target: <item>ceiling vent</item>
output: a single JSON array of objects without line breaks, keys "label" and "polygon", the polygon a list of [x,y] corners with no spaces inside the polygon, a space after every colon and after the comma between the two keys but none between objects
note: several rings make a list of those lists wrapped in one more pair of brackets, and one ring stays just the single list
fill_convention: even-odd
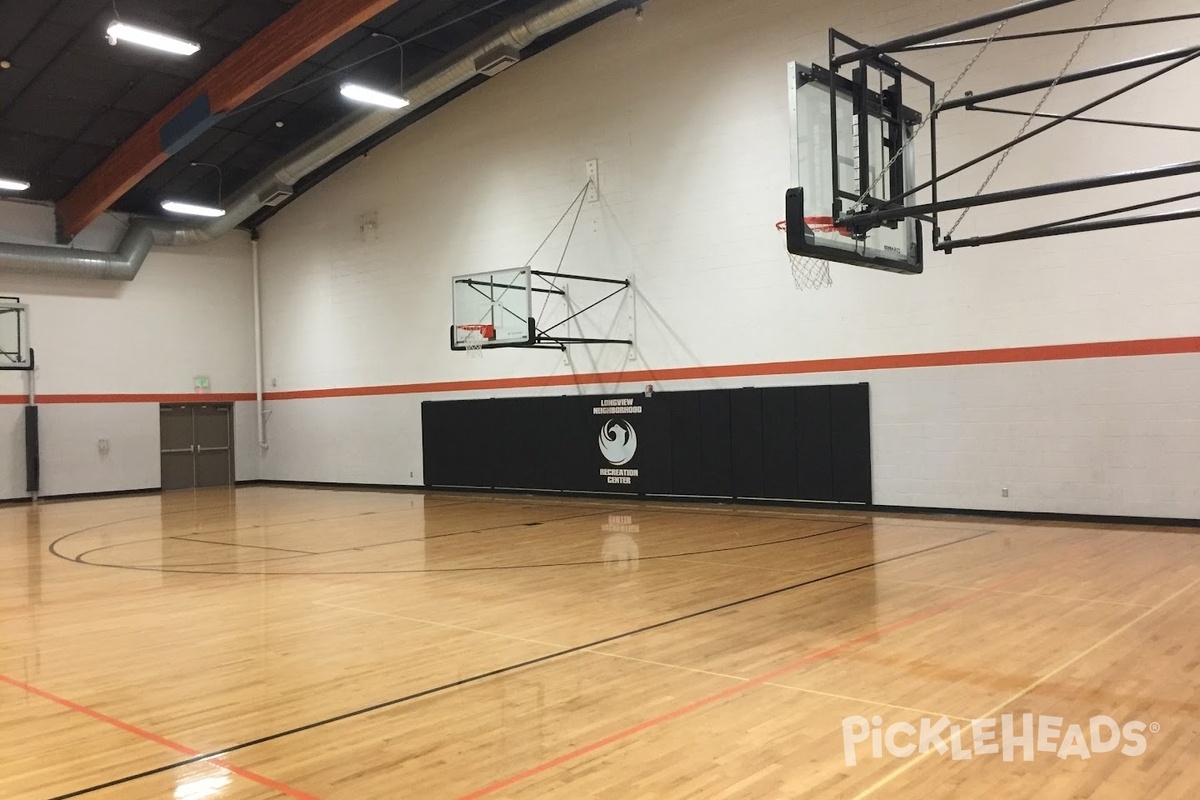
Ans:
[{"label": "ceiling vent", "polygon": [[262,200],[263,206],[276,207],[291,197],[293,192],[289,190],[278,190],[268,197]]},{"label": "ceiling vent", "polygon": [[520,60],[519,51],[508,45],[500,45],[475,59],[474,65],[477,73],[493,76],[507,69]]}]

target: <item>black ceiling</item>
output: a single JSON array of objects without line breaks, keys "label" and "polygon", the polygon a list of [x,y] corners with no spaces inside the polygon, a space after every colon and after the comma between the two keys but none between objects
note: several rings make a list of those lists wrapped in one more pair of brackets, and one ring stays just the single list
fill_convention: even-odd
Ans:
[{"label": "black ceiling", "polygon": [[[300,0],[115,0],[91,0],[0,0],[0,59],[12,65],[0,71],[0,175],[31,182],[22,199],[58,201],[145,122],[238,47],[296,4]],[[214,204],[219,187],[226,197],[276,159],[346,115],[349,106],[336,90],[344,78],[374,85],[395,86],[401,75],[412,76],[496,26],[540,4],[536,0],[401,0],[388,10],[335,42],[236,110],[128,192],[113,208],[122,211],[157,215],[166,196]],[[109,46],[104,33],[116,12],[122,21],[166,31],[202,45],[195,56],[180,57],[128,45]],[[534,45],[540,50],[628,3],[616,2],[609,9]],[[296,187],[300,193],[356,155],[353,151]],[[361,149],[371,146],[432,109],[427,107],[407,116]],[[265,209],[247,223],[259,223],[276,209]],[[190,162],[219,164],[219,172]],[[407,42],[401,50],[389,37]],[[344,67],[368,59],[347,72]]]}]

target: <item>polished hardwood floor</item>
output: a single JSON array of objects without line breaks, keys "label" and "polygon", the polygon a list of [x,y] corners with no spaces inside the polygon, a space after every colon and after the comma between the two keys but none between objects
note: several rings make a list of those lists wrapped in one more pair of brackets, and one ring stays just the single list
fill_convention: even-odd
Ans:
[{"label": "polished hardwood floor", "polygon": [[462,798],[1200,798],[1200,537],[1197,530],[830,512],[797,509],[535,497],[345,491],[257,486],[0,508],[0,799],[186,800]]}]

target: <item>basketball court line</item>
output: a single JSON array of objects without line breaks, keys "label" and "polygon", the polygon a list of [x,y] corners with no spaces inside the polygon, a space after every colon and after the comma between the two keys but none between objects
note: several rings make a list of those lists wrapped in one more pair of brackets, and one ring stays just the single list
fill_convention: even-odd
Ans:
[{"label": "basketball court line", "polygon": [[[80,560],[86,553],[73,559],[64,559],[83,565],[125,570],[176,574],[221,575],[265,574],[275,576],[327,576],[431,574],[449,574],[592,566],[606,563],[603,559],[583,561],[509,565],[420,569],[365,570],[274,572],[251,573],[242,571],[216,570],[203,570],[186,567],[174,568],[113,564],[103,564]],[[679,558],[679,557],[741,550],[774,545],[791,543],[861,528],[870,523],[860,523],[841,528],[784,539],[752,544],[683,553],[640,557],[639,562]],[[260,560],[254,565],[260,565],[282,561],[291,561],[309,556],[282,556],[277,558]],[[210,566],[210,562],[195,566]],[[328,553],[314,553],[314,557]],[[329,553],[349,552],[342,550]],[[526,527],[522,525],[504,527]]]},{"label": "basketball court line", "polygon": [[936,718],[945,717],[949,719],[967,722],[972,721],[964,717],[921,709],[874,700],[849,696],[807,688],[795,687],[778,683],[768,682],[764,685],[782,689],[834,699],[856,702],[861,704],[886,707]]},{"label": "basketball court line", "polygon": [[[315,552],[268,546],[246,544],[237,542],[216,542],[207,540],[191,538],[191,535],[185,536],[174,536],[166,537],[173,540],[219,546],[245,548],[289,553],[309,556],[319,554]],[[78,562],[81,563],[91,563],[89,562]]]},{"label": "basketball court line", "polygon": [[[139,727],[11,677],[0,673],[0,682],[78,713],[175,752],[190,756],[199,755],[199,751]],[[297,800],[318,800],[314,796],[219,758],[202,759],[216,767]],[[99,786],[57,796],[52,800],[64,800],[89,792],[96,791]]]},{"label": "basketball court line", "polygon": [[[63,560],[89,566],[147,571],[184,572],[199,574],[236,574],[228,572],[205,571],[188,569],[170,569],[156,570],[152,568],[128,565],[99,563],[84,560],[86,556],[106,550],[138,544],[162,542],[163,536],[107,545],[90,549],[71,557],[58,552],[57,545],[68,538],[95,530],[94,527],[64,534],[50,544],[48,549],[51,554]],[[417,537],[336,550],[312,552],[304,551],[286,551],[307,555],[328,555],[410,542],[420,542],[511,528],[529,527],[528,523],[517,523],[490,528],[473,529],[423,537]],[[193,541],[215,545],[256,547],[253,545],[239,545],[190,539],[194,535],[220,533],[235,533],[239,531],[261,530],[267,527],[315,522],[335,522],[358,518],[364,514],[355,514],[336,517],[307,520],[300,523],[275,523],[269,526],[254,526],[207,531],[168,537],[182,541]],[[601,515],[603,511],[541,521],[543,523],[569,520]],[[301,556],[287,556],[271,559],[264,559],[256,563],[269,563],[294,559]],[[359,574],[361,573],[268,573],[281,575],[304,574]],[[229,562],[204,562],[189,566],[210,566]],[[142,518],[119,521],[132,522]],[[398,512],[371,512],[382,514]],[[264,549],[283,549],[279,548],[259,548]]]},{"label": "basketball court line", "polygon": [[[967,718],[873,700],[837,694],[769,682],[763,685],[829,698],[850,701],[866,705],[879,706],[936,717],[946,716],[948,718],[961,721],[970,722]],[[724,678],[741,682],[748,682],[751,678],[712,671],[598,650],[587,650],[588,653],[603,656],[714,677]]]},{"label": "basketball court line", "polygon": [[[1138,608],[1151,608],[1152,604],[1089,598],[1032,592],[1022,592],[998,590],[996,594],[1043,599],[1058,600],[1069,602],[1087,604],[1099,604]],[[948,589],[963,590],[969,590],[975,587],[888,578],[873,578],[853,577],[854,580],[870,581],[874,583],[890,583]]]},{"label": "basketball court line", "polygon": [[[1023,592],[996,590],[996,594],[1088,604],[1098,604],[1137,608],[1150,608],[1152,604],[1049,594],[1034,592]],[[976,587],[929,582],[905,580],[874,576],[870,577],[852,576],[853,580],[875,583],[888,583],[964,591],[971,591]],[[789,569],[749,564],[737,564],[720,561],[704,561],[682,558],[683,562],[705,565],[716,565],[777,573],[794,574],[818,572],[820,570]]]},{"label": "basketball court line", "polygon": [[[1195,579],[1188,584],[1111,632],[1092,645],[1036,679],[1019,691],[981,714],[977,719],[992,719],[1002,710],[1061,672],[1068,668],[1163,608],[1171,602],[1200,583],[1200,579]],[[931,747],[923,753],[919,753],[854,797],[853,800],[863,800],[887,785],[896,778],[908,771],[937,751],[937,747]],[[960,736],[948,736],[943,739],[948,743],[956,738],[960,738],[962,729],[959,728]]]},{"label": "basketball court line", "polygon": [[441,622],[391,613],[350,607],[317,600],[312,604],[346,611],[390,618],[443,628],[468,632],[556,648],[561,648],[565,646],[561,643],[547,642],[492,631],[488,631]]},{"label": "basketball court line", "polygon": [[[538,503],[556,505],[604,506],[615,507],[610,513],[617,515],[626,514],[665,512],[687,515],[789,519],[826,523],[847,521],[847,517],[863,523],[870,518],[856,510],[832,509],[824,514],[814,513],[811,507],[803,505],[781,506],[779,501],[761,504],[751,502],[748,506],[734,498],[694,498],[690,500],[685,496],[653,495],[608,494],[601,498],[590,495],[570,495],[557,490],[547,490],[543,493],[525,495],[513,493],[495,494],[473,487],[462,489],[446,489],[438,487],[427,487],[417,490],[432,493],[446,492],[455,494],[469,493],[474,499],[508,503]],[[721,506],[732,506],[728,511]]]},{"label": "basketball court line", "polygon": [[419,699],[427,697],[554,660],[561,657],[723,610],[851,574],[887,563],[917,556],[976,540],[991,534],[984,532],[968,537],[932,546],[921,551],[901,555],[808,580],[645,626],[598,640],[544,655],[381,702],[207,753],[197,755],[171,764],[134,774],[75,793],[72,797],[130,782],[267,743]]},{"label": "basketball court line", "polygon": [[810,664],[830,658],[861,644],[875,640],[889,633],[906,628],[968,604],[992,593],[992,588],[1011,584],[1028,576],[1032,568],[950,601],[938,604],[857,637],[846,640],[835,646],[821,650],[722,690],[635,725],[631,726],[534,766],[508,776],[462,796],[457,800],[475,800],[487,796],[598,750],[743,693]]}]

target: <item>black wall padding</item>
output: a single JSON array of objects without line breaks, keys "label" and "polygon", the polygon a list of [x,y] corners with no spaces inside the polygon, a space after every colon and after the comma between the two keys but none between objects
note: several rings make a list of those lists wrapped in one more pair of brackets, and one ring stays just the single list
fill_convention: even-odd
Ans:
[{"label": "black wall padding", "polygon": [[34,493],[40,491],[40,458],[39,435],[39,410],[37,406],[26,406],[24,415],[25,431],[26,492]]},{"label": "black wall padding", "polygon": [[699,403],[699,392],[682,392],[668,394],[670,405],[671,443],[670,448],[673,473],[672,494],[697,494],[696,488],[701,484],[701,419]]},{"label": "black wall padding", "polygon": [[833,497],[837,501],[872,503],[872,489],[869,384],[830,386],[831,400]]},{"label": "black wall padding", "polygon": [[796,387],[796,435],[798,498],[822,501],[837,501],[834,490],[832,461],[834,446],[831,433],[831,387],[827,386]]},{"label": "black wall padding", "polygon": [[798,468],[799,453],[797,446],[796,407],[795,388],[766,388],[761,390],[762,408],[764,478],[764,493],[762,498],[799,499]]},{"label": "black wall padding", "polygon": [[547,397],[423,402],[422,417],[426,485],[444,486],[829,501],[870,503],[871,491],[869,396],[867,384],[854,385],[675,392],[646,397],[640,395]]},{"label": "black wall padding", "polygon": [[733,475],[732,471],[733,447],[731,437],[731,407],[729,391],[705,391],[698,393],[701,429],[700,479],[693,492],[676,490],[679,493],[718,497],[731,497],[733,493]]},{"label": "black wall padding", "polygon": [[733,496],[739,498],[756,498],[765,497],[764,476],[765,472],[762,391],[758,389],[739,389],[730,392],[730,410],[732,453],[731,461],[733,482],[732,487]]}]

